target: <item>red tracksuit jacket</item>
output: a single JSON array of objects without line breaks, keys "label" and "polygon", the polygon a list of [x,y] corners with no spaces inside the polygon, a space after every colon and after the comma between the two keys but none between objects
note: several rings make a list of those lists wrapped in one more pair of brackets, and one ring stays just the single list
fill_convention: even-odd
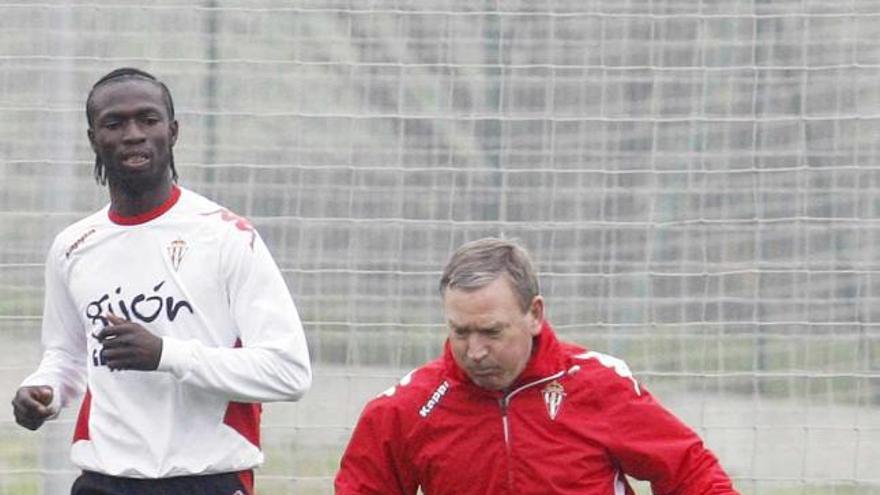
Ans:
[{"label": "red tracksuit jacket", "polygon": [[655,400],[634,378],[622,360],[558,341],[550,325],[545,323],[526,369],[507,393],[489,391],[474,385],[454,361],[448,344],[442,357],[414,371],[366,405],[342,459],[335,483],[336,495],[415,495],[420,486],[425,495],[508,495],[633,495],[623,474],[650,481],[656,495],[724,495],[737,494],[715,456],[705,448],[697,435]]}]

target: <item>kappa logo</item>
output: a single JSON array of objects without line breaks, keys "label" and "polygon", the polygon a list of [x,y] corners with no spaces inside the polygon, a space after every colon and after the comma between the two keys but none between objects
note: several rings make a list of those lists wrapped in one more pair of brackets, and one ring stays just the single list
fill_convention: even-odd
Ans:
[{"label": "kappa logo", "polygon": [[178,271],[184,256],[188,250],[187,243],[179,238],[170,243],[170,245],[166,248],[172,265],[175,271]]},{"label": "kappa logo", "polygon": [[218,210],[201,214],[205,216],[209,216],[218,214],[223,221],[232,222],[237,229],[250,234],[250,246],[252,250],[256,236],[256,231],[252,224],[245,218],[235,214],[226,209],[218,209]]},{"label": "kappa logo", "polygon": [[423,418],[426,418],[439,403],[442,398],[447,392],[449,388],[449,384],[448,381],[443,381],[433,393],[428,401],[423,405],[419,411],[419,415]]},{"label": "kappa logo", "polygon": [[74,251],[80,247],[88,237],[96,233],[96,229],[93,228],[87,231],[65,250],[65,257],[69,259],[73,251]]}]

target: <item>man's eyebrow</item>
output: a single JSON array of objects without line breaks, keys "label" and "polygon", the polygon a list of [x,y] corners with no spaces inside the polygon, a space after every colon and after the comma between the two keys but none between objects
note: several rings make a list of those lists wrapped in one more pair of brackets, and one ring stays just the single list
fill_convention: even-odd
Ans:
[{"label": "man's eyebrow", "polygon": [[456,325],[453,321],[448,321],[450,328],[455,331],[482,332],[497,331],[503,329],[505,325],[499,322],[494,322],[490,325],[483,327],[484,326],[462,325]]},{"label": "man's eyebrow", "polygon": [[471,331],[473,327],[466,325],[459,325],[451,321],[448,321],[448,325],[452,330],[461,332],[462,331]]},{"label": "man's eyebrow", "polygon": [[153,113],[162,114],[162,108],[158,106],[149,104],[133,108],[132,112],[120,110],[111,110],[98,115],[98,119],[110,117],[118,118],[119,116],[126,115],[140,115]]}]

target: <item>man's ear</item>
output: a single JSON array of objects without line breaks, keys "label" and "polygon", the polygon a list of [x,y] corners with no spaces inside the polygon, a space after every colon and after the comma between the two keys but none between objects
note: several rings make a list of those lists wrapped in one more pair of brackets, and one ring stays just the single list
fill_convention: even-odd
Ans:
[{"label": "man's ear", "polygon": [[175,146],[178,135],[179,129],[178,122],[176,119],[171,121],[169,125],[170,133],[170,143],[171,147]]},{"label": "man's ear", "polygon": [[544,301],[542,295],[536,295],[533,299],[529,307],[528,313],[531,319],[530,332],[533,336],[537,336],[540,332],[544,321]]},{"label": "man's ear", "polygon": [[95,135],[94,131],[91,127],[87,129],[87,134],[90,144],[91,147],[94,152],[97,153],[97,147],[95,141]]}]

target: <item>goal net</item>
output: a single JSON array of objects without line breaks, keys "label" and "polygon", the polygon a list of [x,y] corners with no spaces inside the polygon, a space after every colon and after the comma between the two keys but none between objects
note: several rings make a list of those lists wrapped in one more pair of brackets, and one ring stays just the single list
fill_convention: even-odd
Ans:
[{"label": "goal net", "polygon": [[[44,258],[55,233],[106,203],[107,193],[90,177],[94,157],[85,135],[84,97],[98,77],[120,66],[139,66],[165,81],[174,95],[181,130],[175,157],[182,184],[253,220],[282,270],[305,323],[315,371],[314,389],[299,403],[266,406],[262,439],[268,462],[257,473],[258,491],[275,494],[329,494],[342,450],[364,402],[440,351],[445,334],[437,286],[441,268],[460,243],[488,235],[518,238],[530,249],[539,268],[550,319],[562,337],[626,360],[642,383],[703,436],[745,495],[878,494],[880,488],[880,139],[880,6],[868,1],[772,0],[438,0],[310,0],[100,1],[88,2],[0,2],[0,238],[0,385],[8,398],[39,362]],[[67,458],[74,410],[35,434],[16,426],[8,406],[0,412],[0,493],[65,494],[76,471]]]}]

